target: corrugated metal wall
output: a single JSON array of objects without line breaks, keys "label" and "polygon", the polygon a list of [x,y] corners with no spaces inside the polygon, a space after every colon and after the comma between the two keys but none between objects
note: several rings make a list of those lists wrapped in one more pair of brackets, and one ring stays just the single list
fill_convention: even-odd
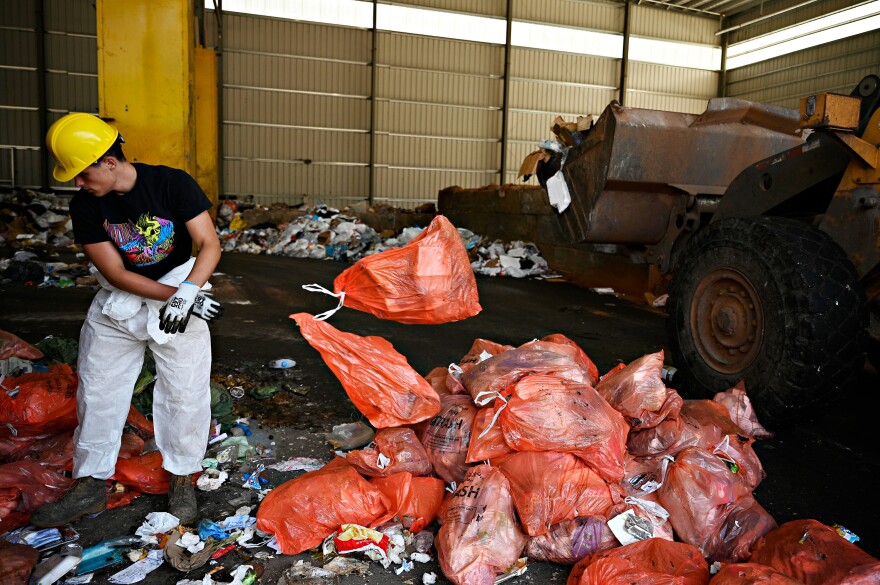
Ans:
[{"label": "corrugated metal wall", "polygon": [[[223,17],[222,93],[224,193],[236,196],[253,196],[256,202],[269,203],[276,201],[343,204],[363,199],[368,178],[370,105],[370,31],[227,13]],[[208,45],[216,45],[216,23],[212,11],[205,18],[209,30]]]},{"label": "corrugated metal wall", "polygon": [[[864,76],[880,72],[880,29],[874,31],[728,71],[726,82],[726,95],[798,109],[801,96],[825,91],[848,94]],[[778,16],[750,24],[728,34],[730,44],[756,38],[810,19],[816,18],[858,4],[850,0],[826,0],[794,9]],[[731,27],[748,22],[763,15],[756,10],[743,13],[724,25]],[[774,12],[801,3],[794,0],[787,0],[782,4],[774,5]]]},{"label": "corrugated metal wall", "polygon": [[[27,187],[42,187],[45,174],[41,167],[42,136],[39,109],[40,99],[38,14],[39,2],[35,0],[22,0],[15,3],[15,9],[0,10],[0,86],[4,88],[0,96],[0,185]],[[96,22],[94,4],[89,0],[44,0],[43,26],[45,30],[44,55],[47,74],[45,79],[46,101],[48,112],[47,126],[69,111],[97,112],[98,99],[97,88]]]},{"label": "corrugated metal wall", "polygon": [[[222,92],[224,193],[241,196],[253,195],[258,202],[323,203],[339,206],[365,199],[370,191],[371,67],[372,31],[226,12],[223,23]],[[453,185],[475,187],[498,182],[501,159],[504,46],[379,31],[377,49],[373,193],[376,202],[408,207],[435,200],[439,189]],[[571,120],[580,115],[598,115],[618,94],[620,59],[513,47],[510,56],[508,140],[504,181],[513,182],[523,157],[551,134],[550,127],[557,114]],[[97,111],[95,8],[89,0],[45,0],[47,80],[49,123],[67,111]],[[41,141],[38,114],[35,0],[26,0],[15,10],[0,14],[4,34],[0,71],[6,92],[0,103],[0,143],[37,149]],[[630,106],[699,112],[716,90],[718,73],[633,62],[629,64],[626,101]],[[517,21],[544,23],[616,34],[622,33],[624,14],[621,3],[610,0],[515,0],[513,18]],[[638,36],[712,45],[717,24],[711,20],[633,4],[631,11],[631,33]],[[406,0],[400,4],[505,18],[507,0]],[[39,152],[26,150],[18,154],[19,182],[39,185]],[[206,11],[207,45],[217,45],[217,31],[213,11]]]}]

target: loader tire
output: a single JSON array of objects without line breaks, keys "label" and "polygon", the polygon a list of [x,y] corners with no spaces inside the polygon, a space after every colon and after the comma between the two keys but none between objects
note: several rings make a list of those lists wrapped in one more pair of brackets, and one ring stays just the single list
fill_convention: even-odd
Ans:
[{"label": "loader tire", "polygon": [[857,273],[843,251],[824,233],[806,224],[781,217],[728,218],[711,224],[693,236],[681,254],[673,272],[668,305],[668,335],[673,362],[688,389],[708,397],[742,380],[763,424],[776,424],[841,397],[863,365],[867,342],[867,311]]}]

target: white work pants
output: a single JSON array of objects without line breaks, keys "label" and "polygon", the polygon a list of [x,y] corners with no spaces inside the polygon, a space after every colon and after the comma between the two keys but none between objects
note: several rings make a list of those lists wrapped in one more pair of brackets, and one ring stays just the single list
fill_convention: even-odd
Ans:
[{"label": "white work pants", "polygon": [[80,335],[78,366],[77,412],[79,423],[74,435],[74,478],[89,476],[101,479],[110,478],[114,473],[124,425],[130,407],[133,390],[143,364],[145,348],[149,346],[155,358],[157,379],[153,391],[153,418],[156,442],[163,457],[163,467],[175,475],[185,475],[200,471],[209,435],[210,417],[210,375],[211,357],[210,336],[207,323],[196,316],[191,317],[184,333],[178,333],[167,343],[159,344],[147,333],[148,307],[144,304],[131,319],[115,320],[101,313],[109,293],[101,289],[93,301]]}]

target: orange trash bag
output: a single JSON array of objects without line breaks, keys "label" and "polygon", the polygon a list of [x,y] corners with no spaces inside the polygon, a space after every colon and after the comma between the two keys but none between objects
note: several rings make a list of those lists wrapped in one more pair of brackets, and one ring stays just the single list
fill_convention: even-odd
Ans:
[{"label": "orange trash bag", "polygon": [[421,437],[422,443],[431,461],[435,474],[448,483],[461,482],[469,466],[466,461],[475,417],[478,409],[467,394],[446,395],[440,400],[441,406],[439,413],[432,419]]},{"label": "orange trash bag", "polygon": [[387,497],[341,458],[336,458],[321,469],[305,473],[285,483],[269,492],[258,509],[256,527],[275,536],[283,554],[294,555],[319,545],[328,535],[336,533],[342,524],[356,524],[368,527],[373,521],[386,513],[390,504]]},{"label": "orange trash bag", "polygon": [[599,379],[598,368],[578,344],[563,334],[552,334],[542,338],[541,341],[563,344],[570,346],[577,350],[577,360],[587,371],[591,379],[591,385],[595,386]]},{"label": "orange trash bag", "polygon": [[661,378],[664,357],[663,350],[637,359],[615,373],[605,376],[596,386],[596,390],[617,410],[626,418],[633,430],[653,427],[668,418],[672,419],[677,418],[682,406],[682,399],[675,390],[667,388]]},{"label": "orange trash bag", "polygon": [[813,519],[791,521],[768,533],[753,547],[750,562],[763,564],[800,581],[805,585],[859,585],[880,582],[880,561],[845,539],[833,528]]},{"label": "orange trash bag", "polygon": [[371,523],[372,528],[394,519],[402,523],[405,529],[413,533],[417,533],[421,531],[433,521],[437,514],[443,500],[445,489],[445,485],[442,480],[434,477],[417,477],[405,471],[384,477],[378,477],[368,480],[387,497],[390,503],[388,512]]},{"label": "orange trash bag", "polygon": [[657,538],[651,538],[586,557],[574,566],[567,581],[567,585],[631,585],[635,583],[639,585],[708,585],[710,576],[707,563],[698,550],[694,547],[685,543],[675,542]]},{"label": "orange trash bag", "polygon": [[498,466],[510,482],[511,494],[524,530],[529,536],[538,536],[546,533],[551,525],[580,516],[595,514],[602,515],[614,503],[611,491],[605,481],[580,459],[571,453],[547,452],[523,452],[515,453],[504,459]]},{"label": "orange trash bag", "polygon": [[[466,459],[466,463],[474,463],[502,457],[515,452],[504,440],[504,436],[500,426],[497,422],[496,415],[498,408],[494,407],[480,408],[475,418]],[[497,400],[499,409],[505,402]]]},{"label": "orange trash bag", "polygon": [[581,559],[589,555],[621,546],[611,531],[604,516],[581,516],[552,525],[546,533],[529,539],[524,554],[531,560],[553,562],[565,565],[573,565]]},{"label": "orange trash bag", "polygon": [[78,383],[77,378],[70,366],[66,364],[56,364],[49,367],[49,372],[34,372],[4,379],[0,385],[0,426],[7,426],[14,436],[42,435],[74,429],[77,425],[75,396]]},{"label": "orange trash bag", "polygon": [[579,348],[566,344],[541,341],[532,341],[510,350],[503,352],[483,361],[464,371],[460,379],[462,384],[478,406],[483,406],[505,393],[506,388],[527,376],[533,374],[549,374],[579,383],[590,385],[592,380],[587,366],[580,361]]},{"label": "orange trash bag", "polygon": [[425,449],[414,431],[408,428],[384,428],[377,431],[372,443],[363,449],[349,452],[345,456],[346,461],[355,467],[361,474],[372,477],[385,477],[401,472],[408,472],[416,476],[424,476],[432,474],[432,467],[431,462]]},{"label": "orange trash bag", "polygon": [[626,439],[629,428],[621,414],[615,410],[588,384],[561,379],[552,375],[534,374],[524,378],[511,387],[512,395],[498,418],[506,443],[517,451],[556,451],[573,453],[585,461],[607,481],[616,483],[623,479]]},{"label": "orange trash bag", "polygon": [[[340,305],[371,313],[379,318],[410,324],[438,324],[458,321],[477,315],[481,310],[476,282],[469,258],[456,228],[443,216],[436,216],[429,226],[406,245],[362,258],[334,279],[334,296],[340,297]],[[324,290],[312,285],[305,285],[306,290]]]},{"label": "orange trash bag", "polygon": [[326,364],[337,377],[356,408],[377,428],[393,427],[416,423],[430,418],[438,413],[441,400],[428,381],[414,371],[404,356],[397,352],[387,340],[377,336],[362,337],[338,330],[324,321],[320,321],[306,313],[298,313],[290,316],[299,326],[303,336],[313,348],[319,351]]},{"label": "orange trash bag", "polygon": [[115,474],[111,477],[124,485],[142,493],[157,495],[168,493],[170,482],[170,473],[162,467],[162,456],[157,450],[145,454],[118,458],[116,463]]},{"label": "orange trash bag", "polygon": [[759,421],[749,398],[746,393],[744,382],[741,380],[733,387],[723,392],[716,393],[712,400],[723,405],[726,409],[731,420],[742,429],[751,437],[757,439],[765,439],[770,438],[774,435],[763,427]]},{"label": "orange trash bag", "polygon": [[768,566],[755,563],[736,563],[722,565],[718,572],[711,578],[710,585],[803,585],[802,582],[775,570]]},{"label": "orange trash bag", "polygon": [[677,418],[663,421],[655,427],[631,431],[626,445],[630,454],[639,457],[670,455],[675,456],[686,448],[700,448],[712,451],[736,463],[740,469],[738,473],[745,478],[753,491],[767,475],[752,445],[754,441],[728,417],[726,408],[717,402],[710,400],[685,400]]},{"label": "orange trash bag", "polygon": [[486,465],[471,468],[445,508],[445,518],[435,541],[439,563],[444,575],[457,585],[492,585],[497,575],[509,568],[517,561],[528,539],[520,530],[516,517],[508,481],[498,468]]},{"label": "orange trash bag", "polygon": [[668,468],[665,481],[658,491],[659,502],[669,513],[669,519],[679,539],[695,546],[712,562],[737,562],[747,558],[753,543],[776,526],[775,521],[752,497],[750,488],[744,479],[730,468],[728,463],[710,452],[701,449],[691,448],[680,453]]}]

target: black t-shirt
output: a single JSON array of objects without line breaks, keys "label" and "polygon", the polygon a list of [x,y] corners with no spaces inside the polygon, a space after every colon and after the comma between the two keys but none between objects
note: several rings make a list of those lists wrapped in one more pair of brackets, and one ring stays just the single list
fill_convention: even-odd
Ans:
[{"label": "black t-shirt", "polygon": [[126,269],[155,280],[187,261],[192,254],[192,239],[184,223],[211,208],[212,204],[194,179],[184,171],[168,167],[134,163],[137,174],[136,183],[131,191],[124,194],[110,193],[102,197],[96,197],[84,191],[78,192],[71,201],[70,210],[76,243],[84,244],[112,241],[119,249]]}]

